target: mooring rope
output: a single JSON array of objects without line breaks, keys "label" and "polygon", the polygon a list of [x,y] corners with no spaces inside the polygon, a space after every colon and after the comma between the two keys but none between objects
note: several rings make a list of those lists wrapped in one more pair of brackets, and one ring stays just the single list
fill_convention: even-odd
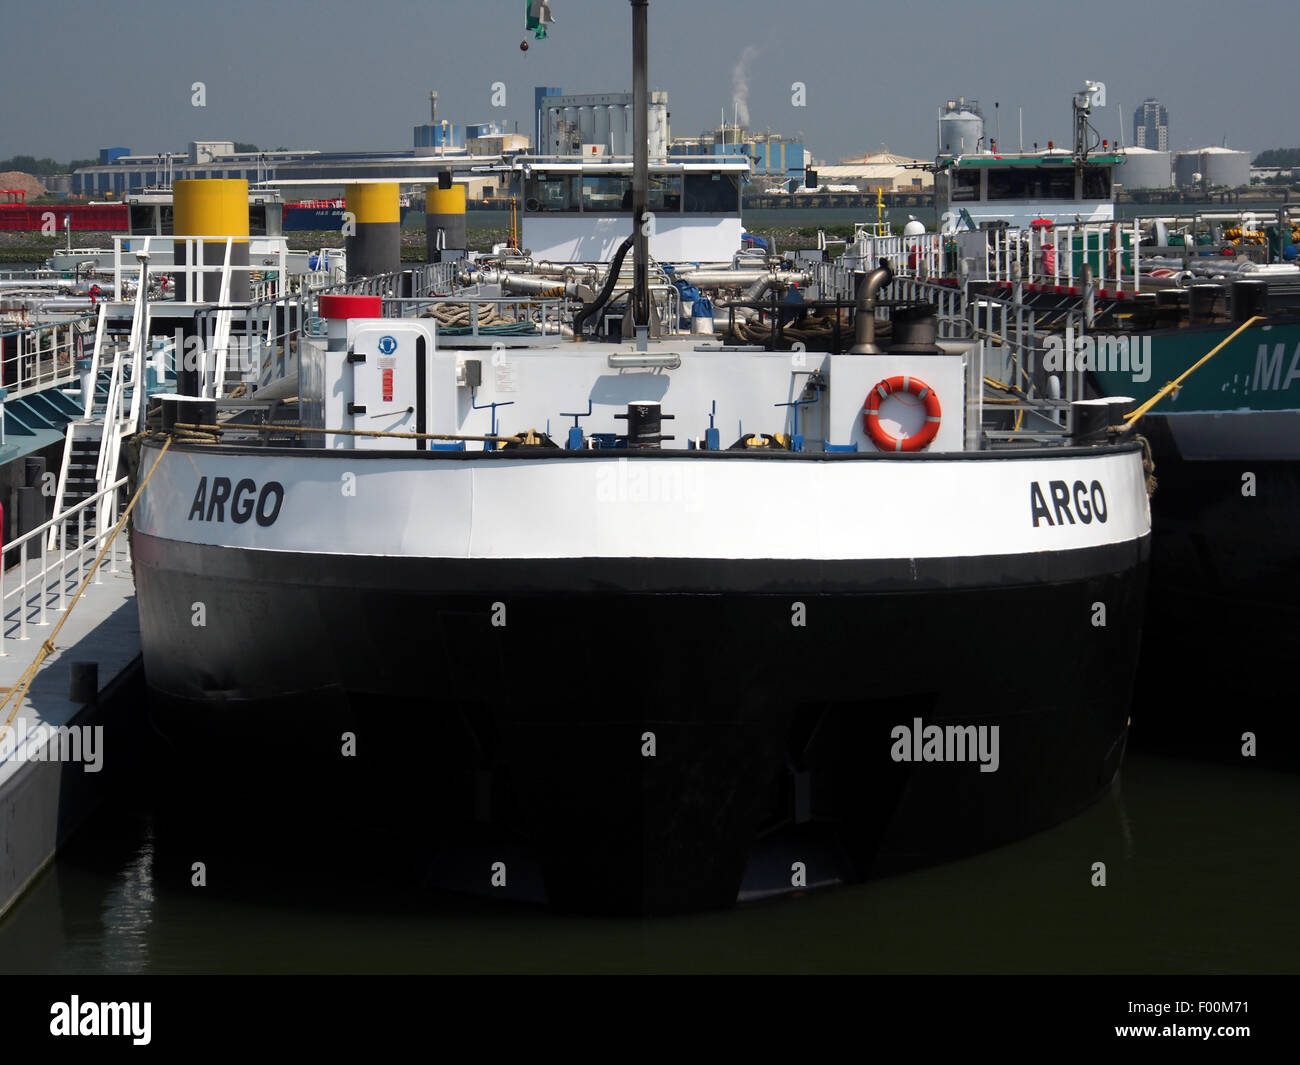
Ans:
[{"label": "mooring rope", "polygon": [[1124,415],[1124,425],[1120,431],[1127,432],[1134,428],[1139,419],[1171,392],[1179,388],[1184,380],[1218,353],[1252,325],[1266,320],[1266,316],[1251,316],[1228,336],[1194,364],[1172,381],[1167,383],[1150,398],[1134,410]]},{"label": "mooring rope", "polygon": [[[13,705],[0,730],[1,741],[9,729],[40,667],[49,656],[55,652],[54,642],[71,613],[81,598],[114,541],[126,524],[134,507],[159,465],[171,443],[169,438],[164,444],[156,460],[130,500],[117,524],[109,535],[89,571],[46,640],[41,645],[36,657],[24,672],[18,684],[9,691],[0,703],[0,712],[12,701]],[[27,609],[25,600],[20,603],[20,609]],[[46,594],[43,587],[40,594]]]}]

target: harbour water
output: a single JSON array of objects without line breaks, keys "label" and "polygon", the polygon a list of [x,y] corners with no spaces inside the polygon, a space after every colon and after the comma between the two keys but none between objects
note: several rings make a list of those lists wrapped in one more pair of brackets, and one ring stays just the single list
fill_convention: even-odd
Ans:
[{"label": "harbour water", "polygon": [[[409,838],[396,848],[335,831],[329,823],[292,842],[259,836],[259,823],[229,824],[222,840],[169,824],[145,789],[106,805],[0,924],[0,972],[13,973],[785,972],[966,973],[1009,972],[1150,973],[1300,973],[1300,918],[1294,904],[1300,861],[1295,839],[1300,777],[1247,765],[1228,766],[1131,753],[1112,792],[1084,814],[1050,831],[970,859],[854,886],[702,915],[646,920],[579,919],[528,906],[444,894],[422,886],[422,845]],[[192,861],[208,859],[206,887],[191,886]],[[1096,886],[1098,863],[1105,863],[1105,886]]]}]

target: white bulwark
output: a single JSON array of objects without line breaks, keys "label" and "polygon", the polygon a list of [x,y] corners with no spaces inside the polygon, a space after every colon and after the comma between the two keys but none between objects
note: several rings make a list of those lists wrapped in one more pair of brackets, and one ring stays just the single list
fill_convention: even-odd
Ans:
[{"label": "white bulwark", "polygon": [[1135,541],[1150,532],[1149,511],[1139,451],[1024,458],[925,460],[886,458],[799,459],[600,456],[474,460],[425,456],[362,456],[346,453],[267,456],[207,450],[166,455],[136,510],[135,528],[143,534],[186,543],[301,553],[452,559],[688,558],[709,559],[862,559],[951,558],[1079,549]]}]

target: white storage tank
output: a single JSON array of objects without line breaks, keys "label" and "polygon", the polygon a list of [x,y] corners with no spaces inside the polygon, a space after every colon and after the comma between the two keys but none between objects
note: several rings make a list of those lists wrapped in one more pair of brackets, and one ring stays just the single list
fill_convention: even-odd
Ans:
[{"label": "white storage tank", "polygon": [[1219,187],[1236,188],[1250,185],[1250,157],[1248,153],[1220,147],[1211,146],[1191,151],[1180,152],[1175,158],[1175,181],[1181,187],[1188,187],[1198,184],[1195,175],[1200,174],[1202,184],[1207,187]]},{"label": "white storage tank", "polygon": [[1168,188],[1171,184],[1171,157],[1169,152],[1137,147],[1122,149],[1123,161],[1115,167],[1114,180],[1126,189],[1145,189]]},{"label": "white storage tank", "polygon": [[938,153],[943,154],[959,155],[974,153],[978,149],[983,133],[983,118],[977,102],[958,97],[954,100],[948,100],[941,108],[939,122]]}]

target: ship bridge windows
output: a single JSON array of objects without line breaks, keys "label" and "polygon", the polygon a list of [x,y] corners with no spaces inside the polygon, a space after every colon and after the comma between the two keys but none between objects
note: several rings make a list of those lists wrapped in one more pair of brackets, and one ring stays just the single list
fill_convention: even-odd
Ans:
[{"label": "ship bridge windows", "polygon": [[713,213],[736,214],[740,208],[739,180],[735,174],[718,172],[685,173],[684,189],[685,211],[689,213]]},{"label": "ship bridge windows", "polygon": [[630,211],[632,207],[632,175],[624,174],[596,175],[587,174],[582,177],[582,210],[603,213],[622,211]]},{"label": "ship bridge windows", "polygon": [[170,204],[131,203],[129,207],[128,221],[129,233],[133,235],[174,235],[173,223],[174,207]]},{"label": "ship bridge windows", "polygon": [[1083,199],[1093,199],[1110,200],[1112,195],[1111,180],[1112,176],[1110,166],[1085,166],[1083,173]]},{"label": "ship bridge windows", "polygon": [[1020,167],[990,169],[988,173],[988,200],[1072,200],[1076,198],[1074,167]]},{"label": "ship bridge windows", "polygon": [[579,210],[580,201],[578,177],[571,175],[558,175],[538,174],[529,179],[525,201],[526,209],[534,211],[566,212]]},{"label": "ship bridge windows", "polygon": [[[586,212],[604,216],[631,213],[633,196],[631,172],[585,172],[581,174],[534,173],[525,179],[525,209],[531,212]],[[728,173],[688,173],[661,171],[649,174],[648,209],[654,213],[675,214],[683,212],[737,214],[740,206],[740,187],[736,175]]]},{"label": "ship bridge windows", "polygon": [[951,184],[952,194],[950,198],[954,201],[976,201],[980,199],[980,192],[981,174],[979,170],[973,169],[957,169],[952,173]]},{"label": "ship bridge windows", "polygon": [[648,206],[651,211],[666,212],[681,212],[682,174],[651,174],[649,178],[649,199]]}]

